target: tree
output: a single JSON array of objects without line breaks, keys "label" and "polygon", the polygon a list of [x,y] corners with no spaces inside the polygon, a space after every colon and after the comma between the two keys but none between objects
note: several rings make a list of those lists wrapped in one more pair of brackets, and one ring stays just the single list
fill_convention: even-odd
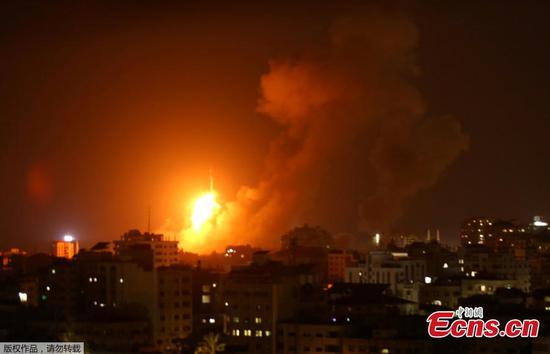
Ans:
[{"label": "tree", "polygon": [[219,334],[209,333],[203,337],[203,340],[199,344],[194,353],[197,354],[215,354],[219,352],[225,351],[225,344],[220,343],[220,338]]}]

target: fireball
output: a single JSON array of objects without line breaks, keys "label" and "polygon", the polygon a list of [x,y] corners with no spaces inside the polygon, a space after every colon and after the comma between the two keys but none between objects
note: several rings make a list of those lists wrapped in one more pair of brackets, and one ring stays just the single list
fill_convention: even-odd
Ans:
[{"label": "fireball", "polygon": [[208,192],[197,199],[194,204],[191,218],[192,226],[195,231],[200,231],[206,223],[213,219],[220,207],[220,206],[216,199],[216,194],[213,192]]}]

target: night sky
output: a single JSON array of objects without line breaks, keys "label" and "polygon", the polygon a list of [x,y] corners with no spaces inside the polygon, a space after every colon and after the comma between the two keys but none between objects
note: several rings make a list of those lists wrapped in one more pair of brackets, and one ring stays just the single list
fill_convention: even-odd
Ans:
[{"label": "night sky", "polygon": [[[285,194],[273,208],[284,208],[288,201],[290,214],[277,213],[268,229],[275,234],[244,237],[249,226],[239,226],[229,241],[276,239],[276,232],[306,222],[323,226],[334,232],[425,232],[426,228],[441,229],[444,240],[457,243],[459,222],[471,216],[481,215],[528,220],[534,215],[550,215],[550,151],[547,138],[550,127],[550,61],[548,5],[533,1],[399,3],[383,10],[384,16],[370,15],[378,7],[360,2],[242,3],[207,2],[203,4],[89,3],[16,1],[0,5],[0,164],[0,227],[2,248],[17,246],[33,251],[47,249],[48,242],[67,233],[74,234],[84,247],[100,240],[112,240],[129,228],[146,229],[149,207],[152,229],[157,232],[187,221],[189,201],[209,187],[209,169],[222,203],[233,201],[244,186],[258,186],[254,191],[261,191],[267,178],[269,199],[280,195],[279,188],[300,192]],[[317,81],[363,92],[372,82],[387,86],[389,76],[378,72],[386,57],[375,51],[379,41],[392,48],[393,33],[414,56],[415,76],[398,82],[397,88],[410,81],[421,95],[421,117],[448,117],[456,147],[426,176],[413,173],[420,181],[395,194],[374,192],[376,198],[396,200],[375,218],[367,207],[367,227],[357,213],[375,180],[369,169],[356,166],[365,162],[365,152],[379,151],[369,146],[371,124],[359,125],[366,132],[346,148],[339,147],[348,140],[338,114],[363,114],[354,103],[339,111],[341,92],[319,90],[304,98],[316,102],[334,94],[339,104],[318,113],[334,125],[336,139],[328,139],[304,166],[285,177],[269,178],[275,168],[285,168],[291,143],[309,141],[285,126],[290,118],[304,119],[308,114],[283,112],[268,100],[292,96],[277,75],[282,73],[318,87]],[[326,44],[339,19],[364,14],[360,21],[375,21],[377,25],[364,27],[375,32],[361,51]],[[413,146],[425,145],[438,152],[448,139],[437,139],[413,141]],[[406,184],[411,170],[423,165],[406,162],[396,170]],[[365,76],[356,82],[342,79],[342,72],[351,77],[357,73]],[[253,219],[260,207],[242,214]],[[392,131],[379,128],[385,142]],[[348,55],[355,58],[345,71]],[[383,127],[388,118],[383,116],[377,126]],[[406,63],[394,71],[413,68]]]}]

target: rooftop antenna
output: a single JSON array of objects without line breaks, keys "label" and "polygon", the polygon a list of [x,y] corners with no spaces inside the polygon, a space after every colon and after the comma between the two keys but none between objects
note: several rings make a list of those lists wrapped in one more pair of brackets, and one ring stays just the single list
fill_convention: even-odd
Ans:
[{"label": "rooftop antenna", "polygon": [[151,216],[151,206],[149,206],[148,209],[148,218],[147,229],[147,233],[151,234],[150,233]]},{"label": "rooftop antenna", "polygon": [[210,166],[209,171],[209,184],[210,192],[213,192],[214,188],[214,184],[212,172],[212,168]]}]

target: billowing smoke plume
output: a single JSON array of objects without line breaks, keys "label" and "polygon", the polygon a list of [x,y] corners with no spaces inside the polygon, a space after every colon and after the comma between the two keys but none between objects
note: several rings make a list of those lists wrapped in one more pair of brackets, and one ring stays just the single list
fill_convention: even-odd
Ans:
[{"label": "billowing smoke plume", "polygon": [[278,245],[280,235],[298,223],[308,222],[324,225],[347,209],[352,228],[368,231],[384,230],[398,217],[407,200],[418,191],[433,184],[441,173],[467,146],[467,140],[458,121],[450,117],[427,116],[424,102],[413,82],[420,72],[414,58],[418,40],[418,30],[407,17],[378,11],[372,11],[365,15],[339,19],[332,26],[326,48],[299,59],[278,59],[270,62],[270,71],[261,77],[261,95],[257,109],[281,125],[281,133],[271,144],[265,163],[264,173],[257,186],[241,188],[235,200],[225,205],[211,236],[220,247],[228,243],[250,243],[267,247]]}]

